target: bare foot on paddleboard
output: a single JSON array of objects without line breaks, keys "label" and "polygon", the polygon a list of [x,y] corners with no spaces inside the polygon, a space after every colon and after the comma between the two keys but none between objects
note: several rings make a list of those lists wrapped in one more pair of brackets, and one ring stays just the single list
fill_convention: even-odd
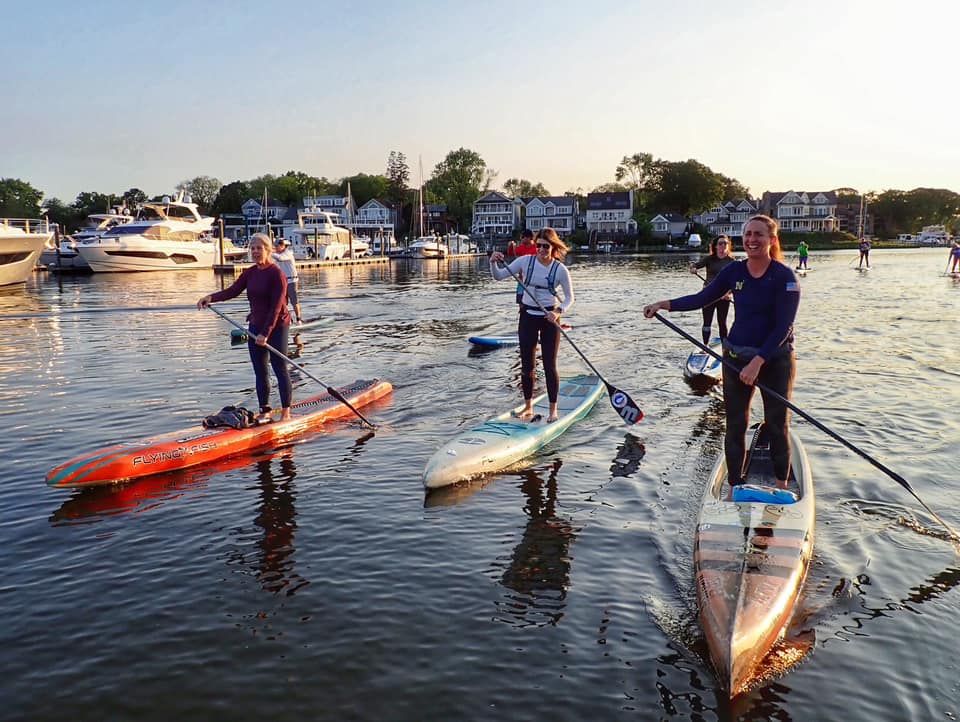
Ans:
[{"label": "bare foot on paddleboard", "polygon": [[553,415],[548,416],[546,422],[548,423],[552,423],[558,420],[559,416],[555,414]]},{"label": "bare foot on paddleboard", "polygon": [[525,409],[519,412],[514,411],[510,412],[512,417],[519,419],[523,421],[531,421],[533,414],[533,409]]}]

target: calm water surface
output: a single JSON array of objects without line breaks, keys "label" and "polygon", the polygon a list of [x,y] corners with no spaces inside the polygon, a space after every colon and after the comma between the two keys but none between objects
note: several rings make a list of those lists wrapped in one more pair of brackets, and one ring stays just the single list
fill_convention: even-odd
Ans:
[{"label": "calm water surface", "polygon": [[[724,415],[718,395],[689,388],[679,372],[689,344],[639,311],[644,302],[697,289],[682,257],[624,257],[571,262],[578,302],[570,318],[577,342],[607,377],[639,401],[648,418],[628,431],[603,399],[590,416],[522,469],[425,497],[419,476],[434,448],[461,430],[519,401],[517,350],[471,355],[465,337],[508,332],[516,321],[511,284],[492,282],[482,259],[305,272],[302,293],[309,314],[335,314],[337,324],[303,336],[302,362],[328,384],[381,375],[395,383],[395,393],[367,411],[382,427],[373,436],[355,424],[338,424],[284,449],[226,460],[216,466],[83,493],[47,489],[43,474],[67,457],[119,440],[183,428],[229,403],[252,402],[252,378],[244,349],[231,349],[226,324],[208,311],[94,313],[98,307],[189,304],[219,283],[210,272],[33,278],[24,288],[0,295],[0,315],[60,309],[54,316],[0,323],[0,447],[3,457],[0,617],[1,718],[32,720],[557,719],[955,720],[960,713],[960,664],[955,653],[960,600],[960,557],[900,486],[802,420],[797,420],[817,481],[818,521],[814,563],[784,652],[810,649],[803,662],[730,704],[711,673],[695,615],[691,541],[700,495],[721,442]],[[960,526],[956,496],[960,390],[960,284],[943,276],[946,251],[874,251],[875,268],[863,275],[850,268],[853,252],[813,255],[798,320],[798,405],[904,476],[949,523]],[[562,349],[561,371],[572,375],[585,369],[569,348]],[[670,317],[696,335],[698,313]],[[316,384],[301,376],[296,393],[313,394]],[[241,304],[221,306],[240,319]]]}]

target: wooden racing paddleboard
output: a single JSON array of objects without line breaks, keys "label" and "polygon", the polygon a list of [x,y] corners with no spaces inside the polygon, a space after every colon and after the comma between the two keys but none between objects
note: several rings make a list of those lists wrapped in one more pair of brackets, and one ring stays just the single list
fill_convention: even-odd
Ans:
[{"label": "wooden racing paddleboard", "polygon": [[766,435],[755,428],[747,433],[748,467],[744,485],[737,487],[733,500],[728,500],[727,470],[722,452],[707,485],[695,531],[694,566],[699,616],[714,667],[731,698],[746,690],[770,650],[784,633],[792,617],[814,548],[815,500],[810,467],[802,443],[791,428],[791,475],[786,493],[776,488]]},{"label": "wooden racing paddleboard", "polygon": [[[683,371],[684,377],[691,380],[698,379],[707,379],[720,382],[722,373],[722,362],[698,348],[689,354],[685,363]],[[722,356],[722,346],[719,338],[713,338],[710,343],[709,347],[718,354]]]},{"label": "wooden racing paddleboard", "polygon": [[[295,324],[291,323],[289,329],[289,335],[292,336],[303,331],[321,327],[332,323],[336,318],[332,316],[324,316],[308,320],[300,324]],[[231,339],[235,341],[246,341],[248,337],[247,332],[233,327],[230,331]]]},{"label": "wooden racing paddleboard", "polygon": [[441,487],[482,474],[501,470],[531,455],[564,432],[587,414],[606,389],[603,382],[594,375],[585,375],[561,380],[558,399],[559,420],[547,424],[549,405],[546,393],[534,399],[534,418],[528,422],[513,416],[522,410],[523,406],[501,414],[460,434],[436,451],[428,461],[423,476],[424,486],[429,489]]},{"label": "wooden racing paddleboard", "polygon": [[[292,405],[292,419],[285,421],[278,420],[243,429],[224,427],[208,429],[199,424],[189,428],[144,439],[124,442],[81,455],[50,470],[46,477],[47,485],[60,488],[94,486],[133,479],[207,463],[235,454],[280,444],[325,422],[336,419],[356,418],[351,410],[325,392]],[[339,393],[357,409],[390,393],[393,387],[386,380],[357,380],[351,385],[338,388]]]}]

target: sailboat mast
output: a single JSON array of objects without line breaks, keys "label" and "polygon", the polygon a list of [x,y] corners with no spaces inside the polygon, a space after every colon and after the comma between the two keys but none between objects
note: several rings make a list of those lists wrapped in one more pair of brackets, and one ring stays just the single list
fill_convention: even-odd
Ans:
[{"label": "sailboat mast", "polygon": [[424,221],[423,214],[424,216],[423,195],[423,175],[422,156],[418,156],[419,166],[419,191],[418,195],[419,211],[419,237],[423,237],[425,235],[424,228]]}]

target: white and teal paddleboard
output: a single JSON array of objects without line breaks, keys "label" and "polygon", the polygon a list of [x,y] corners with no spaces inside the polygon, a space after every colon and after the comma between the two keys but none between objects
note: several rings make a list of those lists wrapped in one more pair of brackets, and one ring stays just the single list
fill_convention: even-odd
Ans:
[{"label": "white and teal paddleboard", "polygon": [[[716,381],[721,380],[722,362],[698,348],[688,356],[683,370],[684,376],[688,379],[707,378]],[[722,356],[722,346],[719,338],[713,338],[710,344],[710,349]]]},{"label": "white and teal paddleboard", "polygon": [[[330,324],[336,319],[332,316],[324,316],[305,321],[300,324],[291,324],[289,328],[289,335],[292,336],[303,331],[313,329]],[[247,341],[247,332],[237,328],[234,328],[230,330],[231,339],[235,341]]]},{"label": "white and teal paddleboard", "polygon": [[519,345],[519,340],[516,334],[511,336],[473,336],[468,338],[468,342],[473,345],[485,348],[499,348]]},{"label": "white and teal paddleboard", "polygon": [[529,422],[515,417],[522,409],[522,405],[511,411],[505,412],[462,433],[437,450],[428,461],[423,476],[424,486],[428,489],[441,487],[506,468],[531,455],[562,434],[576,422],[584,417],[606,390],[604,384],[597,376],[585,375],[561,380],[558,399],[558,421],[547,423],[549,404],[546,394],[536,397],[533,404],[534,416]]}]

